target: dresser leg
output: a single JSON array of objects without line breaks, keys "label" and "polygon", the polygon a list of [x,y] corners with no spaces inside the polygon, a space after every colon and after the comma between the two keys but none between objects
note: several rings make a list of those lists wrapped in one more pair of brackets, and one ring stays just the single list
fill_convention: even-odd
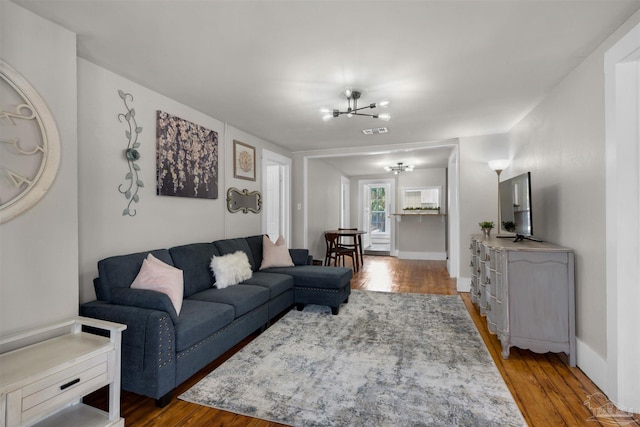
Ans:
[{"label": "dresser leg", "polygon": [[501,340],[502,348],[502,350],[501,355],[503,359],[509,359],[510,352],[510,348],[509,344],[506,340],[504,341]]}]

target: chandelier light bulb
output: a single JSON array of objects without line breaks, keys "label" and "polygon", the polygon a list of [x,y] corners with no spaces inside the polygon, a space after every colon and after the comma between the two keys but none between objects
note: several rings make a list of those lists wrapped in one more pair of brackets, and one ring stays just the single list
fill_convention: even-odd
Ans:
[{"label": "chandelier light bulb", "polygon": [[327,114],[326,114],[321,118],[325,121],[329,121],[333,116],[333,115],[329,113]]},{"label": "chandelier light bulb", "polygon": [[391,166],[386,166],[383,168],[387,171],[391,171],[396,175],[397,175],[401,172],[409,172],[413,171],[414,167],[414,165],[405,165],[401,162],[398,162],[397,165]]},{"label": "chandelier light bulb", "polygon": [[391,117],[389,113],[378,114],[376,110],[377,107],[386,108],[389,104],[389,100],[384,99],[377,103],[373,102],[366,103],[362,101],[360,105],[358,103],[362,96],[362,91],[349,88],[344,90],[343,94],[346,98],[347,102],[347,108],[342,110],[338,109],[331,110],[323,107],[320,110],[322,117],[325,121],[329,119],[328,115],[335,118],[345,115],[349,118],[356,116],[369,117],[376,119],[380,119],[387,122]]}]

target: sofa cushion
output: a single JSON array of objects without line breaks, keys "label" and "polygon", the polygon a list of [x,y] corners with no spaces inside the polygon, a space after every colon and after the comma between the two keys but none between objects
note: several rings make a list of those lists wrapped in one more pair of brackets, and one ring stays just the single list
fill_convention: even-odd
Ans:
[{"label": "sofa cushion", "polygon": [[291,255],[292,260],[296,266],[299,265],[312,265],[312,258],[309,254],[309,251],[306,249],[289,249],[290,257]]},{"label": "sofa cushion", "polygon": [[259,266],[260,265],[256,266],[256,262],[253,256],[250,246],[245,238],[235,238],[229,239],[220,240],[213,242],[213,243],[219,252],[219,255],[231,254],[239,250],[246,253],[250,263],[252,271],[256,271]]},{"label": "sofa cushion", "polygon": [[240,284],[238,285],[229,287],[222,289],[211,288],[192,295],[189,299],[199,301],[214,302],[231,305],[235,310],[235,319],[264,304],[269,300],[270,294],[270,289],[260,286]]},{"label": "sofa cushion", "polygon": [[276,273],[289,275],[294,277],[295,287],[317,288],[330,289],[340,289],[349,283],[353,273],[350,268],[306,265],[302,266],[270,268],[262,271],[268,273]]},{"label": "sofa cushion", "polygon": [[178,316],[182,306],[184,283],[182,270],[164,263],[156,258],[150,253],[143,262],[141,269],[131,285],[131,289],[139,289],[156,291],[166,294],[170,299]]},{"label": "sofa cushion", "polygon": [[174,265],[184,272],[184,298],[206,289],[211,288],[214,282],[214,278],[209,266],[212,256],[220,254],[213,243],[197,243],[174,247],[169,249]]},{"label": "sofa cushion", "polygon": [[176,335],[176,352],[181,352],[196,344],[233,322],[234,318],[234,309],[231,305],[208,302],[184,299],[182,311],[178,321],[175,325]]},{"label": "sofa cushion", "polygon": [[253,273],[251,278],[243,282],[242,284],[259,286],[268,288],[270,292],[270,300],[293,288],[294,284],[294,279],[289,275],[273,273],[258,272]]},{"label": "sofa cushion", "polygon": [[169,265],[173,266],[173,262],[170,254],[167,249],[156,250],[136,253],[111,257],[98,261],[99,280],[94,281],[97,299],[104,301],[111,301],[111,295],[110,290],[116,288],[129,288],[132,283],[139,272],[143,262],[149,253],[159,260]]},{"label": "sofa cushion", "polygon": [[253,259],[252,264],[254,272],[258,270],[262,262],[263,254],[263,235],[256,235],[252,236],[245,238],[245,239],[250,249]]}]

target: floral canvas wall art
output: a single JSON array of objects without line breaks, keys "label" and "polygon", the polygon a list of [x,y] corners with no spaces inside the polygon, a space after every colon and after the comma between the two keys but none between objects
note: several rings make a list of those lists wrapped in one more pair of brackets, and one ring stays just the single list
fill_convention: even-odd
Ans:
[{"label": "floral canvas wall art", "polygon": [[216,132],[191,122],[161,111],[157,111],[157,194],[161,195],[185,197],[218,199],[218,136]]}]

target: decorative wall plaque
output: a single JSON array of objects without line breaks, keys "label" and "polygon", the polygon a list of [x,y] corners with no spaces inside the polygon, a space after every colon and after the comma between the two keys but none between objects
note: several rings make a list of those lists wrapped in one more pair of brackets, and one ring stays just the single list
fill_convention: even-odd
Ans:
[{"label": "decorative wall plaque", "polygon": [[47,193],[57,173],[60,159],[60,143],[58,131],[53,117],[45,102],[29,82],[8,64],[0,59],[0,223],[6,222],[32,207]]},{"label": "decorative wall plaque", "polygon": [[254,213],[260,213],[262,206],[262,197],[260,192],[256,191],[250,192],[246,189],[240,190],[231,186],[227,192],[227,207],[230,212],[235,213],[241,211],[244,213],[248,213],[250,211]]}]

